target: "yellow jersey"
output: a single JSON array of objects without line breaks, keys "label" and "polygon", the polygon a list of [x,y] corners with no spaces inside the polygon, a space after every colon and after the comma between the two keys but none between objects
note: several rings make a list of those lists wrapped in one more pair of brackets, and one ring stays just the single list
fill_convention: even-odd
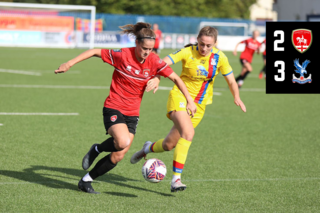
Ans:
[{"label": "yellow jersey", "polygon": [[[184,82],[187,88],[189,93],[196,103],[203,104],[207,105],[212,103],[213,87],[214,81],[217,75],[221,72],[223,76],[227,76],[233,72],[227,58],[223,52],[215,48],[212,49],[211,54],[205,57],[199,54],[197,46],[189,46],[173,53],[168,55],[172,62],[174,64],[182,60],[182,66],[183,68],[180,77]],[[176,84],[173,88],[173,90],[180,91]]]}]

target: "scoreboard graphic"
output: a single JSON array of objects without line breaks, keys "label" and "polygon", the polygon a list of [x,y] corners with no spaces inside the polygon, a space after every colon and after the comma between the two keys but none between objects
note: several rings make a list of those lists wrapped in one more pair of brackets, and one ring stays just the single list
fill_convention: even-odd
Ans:
[{"label": "scoreboard graphic", "polygon": [[320,22],[267,22],[266,29],[266,42],[267,46],[266,57],[267,64],[266,83],[266,93],[269,94],[320,94]]}]

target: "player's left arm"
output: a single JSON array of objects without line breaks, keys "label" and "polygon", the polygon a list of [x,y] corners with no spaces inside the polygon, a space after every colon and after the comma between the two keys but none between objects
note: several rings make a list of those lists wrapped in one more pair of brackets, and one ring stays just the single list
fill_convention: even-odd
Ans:
[{"label": "player's left arm", "polygon": [[157,90],[158,90],[160,81],[160,75],[156,75],[154,78],[150,79],[147,83],[146,92],[150,92],[152,89],[154,94]]},{"label": "player's left arm", "polygon": [[[259,51],[262,52],[266,49],[266,45],[265,40],[260,44],[259,49]],[[263,49],[263,47],[264,47],[264,48]]]},{"label": "player's left arm", "polygon": [[257,54],[259,55],[261,51],[260,50],[260,49],[262,45],[263,44],[259,42],[259,45],[257,49]]},{"label": "player's left arm", "polygon": [[234,98],[234,103],[241,108],[243,112],[246,112],[246,108],[243,102],[241,101],[239,93],[238,85],[236,81],[231,67],[228,61],[228,58],[222,53],[220,53],[219,67],[219,71],[221,72],[228,84],[230,90]]},{"label": "player's left arm", "polygon": [[246,108],[243,102],[241,101],[239,92],[238,85],[236,81],[233,73],[230,74],[224,77],[227,82],[229,86],[229,88],[234,98],[234,102],[237,106],[241,106],[240,107],[243,112],[246,112]]}]

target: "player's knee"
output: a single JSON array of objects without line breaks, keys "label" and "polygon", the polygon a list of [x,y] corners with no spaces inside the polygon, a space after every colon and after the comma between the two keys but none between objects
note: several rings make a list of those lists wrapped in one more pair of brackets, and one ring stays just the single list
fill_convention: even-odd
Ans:
[{"label": "player's knee", "polygon": [[195,133],[194,128],[191,129],[187,131],[183,132],[182,131],[181,137],[185,139],[185,140],[192,141]]},{"label": "player's knee", "polygon": [[113,157],[112,158],[115,164],[116,163],[117,163],[121,161],[124,157],[126,152],[115,152],[114,154],[113,152]]},{"label": "player's knee", "polygon": [[116,142],[117,146],[116,148],[121,151],[122,150],[129,146],[130,144],[130,138],[128,137],[123,137],[119,138]]}]

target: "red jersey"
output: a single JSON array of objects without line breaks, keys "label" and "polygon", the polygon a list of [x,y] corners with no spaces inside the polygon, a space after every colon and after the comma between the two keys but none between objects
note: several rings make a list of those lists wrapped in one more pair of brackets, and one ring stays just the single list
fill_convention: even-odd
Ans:
[{"label": "red jersey", "polygon": [[155,30],[157,31],[154,31],[156,35],[154,48],[157,49],[159,48],[160,42],[162,36],[162,32],[159,30]]},{"label": "red jersey", "polygon": [[101,57],[103,61],[111,65],[115,68],[113,73],[109,96],[105,99],[104,107],[110,108],[118,110],[123,114],[127,116],[139,116],[140,106],[147,82],[156,75],[158,74],[167,78],[173,71],[170,67],[155,54],[151,53],[142,64],[136,59],[135,52],[135,47],[131,48],[124,48],[120,50],[102,49],[101,52]]},{"label": "red jersey", "polygon": [[265,49],[263,53],[264,56],[266,56],[266,39],[261,43],[264,43],[265,45]]},{"label": "red jersey", "polygon": [[240,58],[240,59],[244,59],[248,61],[250,64],[252,61],[253,55],[255,51],[257,51],[261,44],[260,42],[256,41],[255,41],[251,38],[244,40],[240,43],[244,43],[245,45],[245,50],[241,53]]}]

